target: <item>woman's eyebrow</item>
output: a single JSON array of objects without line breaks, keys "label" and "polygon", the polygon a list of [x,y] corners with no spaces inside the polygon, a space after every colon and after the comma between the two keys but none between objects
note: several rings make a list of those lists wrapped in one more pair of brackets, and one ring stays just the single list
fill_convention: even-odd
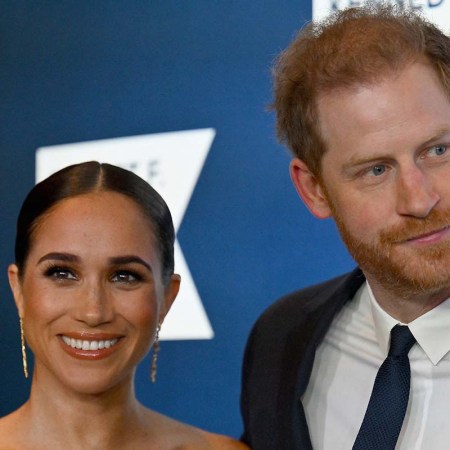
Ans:
[{"label": "woman's eyebrow", "polygon": [[38,260],[38,264],[44,261],[49,260],[55,260],[69,262],[78,262],[81,260],[78,256],[68,253],[55,252],[51,252],[43,256]]},{"label": "woman's eyebrow", "polygon": [[145,261],[141,258],[137,256],[133,255],[126,255],[124,256],[113,257],[108,260],[113,264],[119,265],[121,264],[125,264],[136,263],[142,265],[146,268],[151,272],[152,272],[151,266]]},{"label": "woman's eyebrow", "polygon": [[[141,265],[148,269],[151,273],[152,271],[151,267],[148,263],[138,256],[134,255],[123,255],[125,256],[120,256],[109,258],[109,262],[116,265],[125,264],[136,263]],[[80,263],[80,258],[76,255],[68,253],[56,252],[52,252],[43,256],[39,259],[38,264],[44,261],[50,260],[54,260],[66,262],[71,262]]]}]

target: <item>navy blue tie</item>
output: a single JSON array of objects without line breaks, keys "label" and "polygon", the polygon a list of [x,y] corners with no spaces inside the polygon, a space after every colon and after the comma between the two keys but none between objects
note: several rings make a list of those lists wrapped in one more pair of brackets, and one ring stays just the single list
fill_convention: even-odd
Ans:
[{"label": "navy blue tie", "polygon": [[354,445],[352,450],[394,450],[398,439],[405,415],[409,397],[410,383],[410,367],[408,354],[415,341],[414,337],[407,326],[396,325],[391,331],[391,342],[388,355],[378,371],[367,409]]}]

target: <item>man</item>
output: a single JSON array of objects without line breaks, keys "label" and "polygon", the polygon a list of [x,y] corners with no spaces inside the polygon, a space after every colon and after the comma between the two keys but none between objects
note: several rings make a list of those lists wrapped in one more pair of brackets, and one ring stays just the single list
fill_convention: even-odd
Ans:
[{"label": "man", "polygon": [[[335,449],[450,449],[450,277],[450,39],[414,13],[384,5],[371,5],[338,13],[324,22],[307,26],[281,56],[275,71],[275,106],[279,136],[294,153],[289,172],[301,199],[317,218],[334,218],[343,240],[359,267],[355,272],[286,296],[269,308],[257,322],[249,339],[244,360],[241,405],[245,428],[243,438],[254,450]],[[407,334],[409,344],[397,358],[394,341],[395,329]],[[396,431],[388,443],[383,440],[391,431],[391,422]],[[388,381],[380,366],[389,365]]]}]

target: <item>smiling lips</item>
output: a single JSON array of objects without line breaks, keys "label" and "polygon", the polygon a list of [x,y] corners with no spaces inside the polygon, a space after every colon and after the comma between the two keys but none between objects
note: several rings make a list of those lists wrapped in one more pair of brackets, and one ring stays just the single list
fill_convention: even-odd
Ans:
[{"label": "smiling lips", "polygon": [[71,338],[67,336],[63,335],[62,338],[65,344],[75,349],[80,349],[90,351],[100,350],[103,349],[107,349],[113,346],[118,342],[117,338],[109,340],[84,340]]},{"label": "smiling lips", "polygon": [[116,350],[116,345],[122,340],[118,337],[109,339],[83,339],[72,337],[65,335],[60,335],[63,349],[70,355],[78,359],[82,359],[93,360],[106,358],[108,356]]}]

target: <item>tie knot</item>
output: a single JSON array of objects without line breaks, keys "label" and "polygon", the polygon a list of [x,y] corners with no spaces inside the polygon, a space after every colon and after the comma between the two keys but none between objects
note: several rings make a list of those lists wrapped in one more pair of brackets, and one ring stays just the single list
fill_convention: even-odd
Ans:
[{"label": "tie knot", "polygon": [[409,351],[416,341],[410,330],[409,330],[408,326],[396,325],[391,331],[391,340],[389,352],[389,356],[399,357],[408,355]]}]

